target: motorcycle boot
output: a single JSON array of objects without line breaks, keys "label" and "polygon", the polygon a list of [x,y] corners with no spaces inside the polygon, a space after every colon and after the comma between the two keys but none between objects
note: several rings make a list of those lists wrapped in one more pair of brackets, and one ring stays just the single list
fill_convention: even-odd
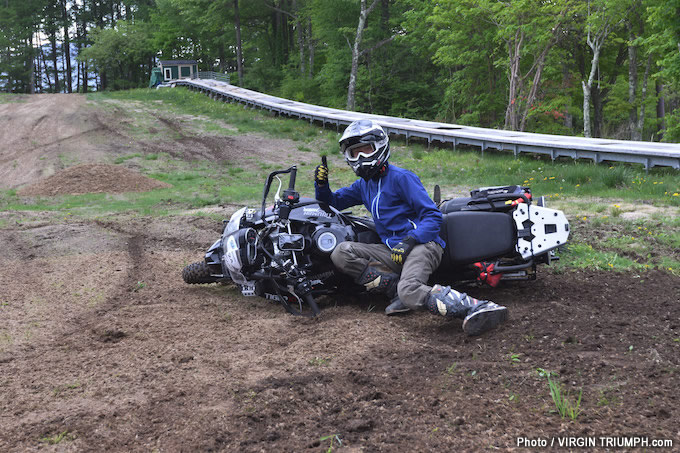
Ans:
[{"label": "motorcycle boot", "polygon": [[360,276],[356,279],[356,283],[363,285],[368,293],[375,294],[384,294],[391,299],[396,296],[397,286],[399,279],[399,275],[391,272],[382,271],[369,263]]},{"label": "motorcycle boot", "polygon": [[472,336],[479,335],[499,325],[507,319],[507,308],[496,304],[490,301],[478,300],[471,297],[465,293],[461,293],[452,289],[448,286],[444,287],[437,284],[431,290],[427,304],[429,311],[434,314],[438,314],[448,318],[463,318],[463,331],[468,335]]},{"label": "motorcycle boot", "polygon": [[385,314],[389,316],[408,312],[412,309],[408,307],[400,300],[401,299],[397,296],[392,299],[390,304],[385,308]]}]

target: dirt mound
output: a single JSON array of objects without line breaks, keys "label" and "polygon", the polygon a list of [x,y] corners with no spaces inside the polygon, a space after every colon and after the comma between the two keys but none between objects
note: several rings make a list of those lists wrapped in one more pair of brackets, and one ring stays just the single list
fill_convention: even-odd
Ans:
[{"label": "dirt mound", "polygon": [[36,196],[49,196],[71,194],[97,193],[106,192],[110,193],[141,192],[161,188],[172,187],[169,184],[152,179],[132,170],[120,166],[103,164],[83,164],[69,168],[29,186],[25,187],[18,191],[19,195]]}]

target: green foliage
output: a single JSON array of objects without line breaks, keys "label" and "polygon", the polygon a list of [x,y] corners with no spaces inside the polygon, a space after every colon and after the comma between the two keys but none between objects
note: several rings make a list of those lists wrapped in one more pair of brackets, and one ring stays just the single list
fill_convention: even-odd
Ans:
[{"label": "green foliage", "polygon": [[567,417],[573,421],[579,416],[582,411],[580,407],[582,395],[582,390],[580,390],[577,398],[573,403],[568,392],[565,392],[561,383],[552,380],[548,374],[547,378],[550,394],[558,412],[562,418],[567,418]]},{"label": "green foliage", "polygon": [[113,79],[108,86],[113,89],[128,89],[146,85],[148,81],[148,72],[139,67],[141,62],[150,60],[155,53],[147,23],[128,23],[121,20],[114,29],[96,29],[92,31],[93,44],[82,50],[78,58],[82,61],[87,61],[94,68],[102,72],[108,73]]},{"label": "green foliage", "polygon": [[[633,3],[622,0],[594,0],[587,2],[568,0],[499,2],[492,0],[395,0],[378,2],[367,18],[360,51],[355,98],[357,111],[496,128],[505,127],[552,134],[580,135],[584,129],[582,82],[588,80],[591,66],[597,69],[590,92],[593,135],[627,139],[639,133],[635,121],[645,110],[640,132],[643,140],[680,141],[680,23],[677,19],[680,0],[649,0]],[[70,50],[79,49],[80,74],[88,62],[88,77],[106,89],[125,89],[146,84],[157,59],[198,59],[199,69],[230,72],[232,83],[237,83],[236,4],[239,12],[245,87],[283,97],[343,109],[346,104],[352,52],[360,11],[359,0],[298,0],[294,1],[170,0],[114,2],[45,2],[41,0],[7,0],[0,18],[0,91],[65,91],[66,30],[71,30]],[[603,34],[597,65],[592,65],[594,54],[587,42]],[[657,113],[657,104],[665,101],[665,118]],[[630,74],[637,74],[637,81],[631,86]],[[35,37],[40,36],[44,45],[40,49]]]}]

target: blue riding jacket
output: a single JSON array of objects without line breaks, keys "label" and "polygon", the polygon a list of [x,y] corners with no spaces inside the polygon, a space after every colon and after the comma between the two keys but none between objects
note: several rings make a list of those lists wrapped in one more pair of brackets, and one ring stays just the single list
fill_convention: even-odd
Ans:
[{"label": "blue riding jacket", "polygon": [[402,239],[408,236],[413,237],[420,245],[434,240],[444,249],[445,243],[439,236],[442,220],[442,215],[428,194],[419,178],[413,172],[390,164],[383,175],[378,179],[365,180],[360,178],[350,186],[341,188],[334,192],[326,185],[321,187],[315,183],[316,199],[327,203],[339,210],[362,204],[370,211],[381,239],[389,248],[396,246]]}]

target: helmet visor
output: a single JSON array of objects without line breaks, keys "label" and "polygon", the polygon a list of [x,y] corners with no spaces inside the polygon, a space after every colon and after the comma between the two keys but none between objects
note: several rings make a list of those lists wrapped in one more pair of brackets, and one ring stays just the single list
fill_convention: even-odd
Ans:
[{"label": "helmet visor", "polygon": [[353,162],[358,160],[361,157],[367,158],[371,156],[375,151],[375,146],[371,143],[363,143],[359,143],[345,147],[344,152],[346,159]]}]

